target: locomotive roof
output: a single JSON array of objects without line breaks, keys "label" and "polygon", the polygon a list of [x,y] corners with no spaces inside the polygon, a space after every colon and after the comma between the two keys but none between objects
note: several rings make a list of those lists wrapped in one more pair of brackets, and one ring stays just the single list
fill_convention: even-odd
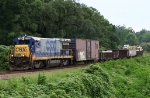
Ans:
[{"label": "locomotive roof", "polygon": [[46,39],[57,40],[66,41],[70,41],[70,39],[62,38],[44,38],[31,36],[21,36],[14,39],[15,40],[28,40],[33,39],[38,41],[39,40]]}]

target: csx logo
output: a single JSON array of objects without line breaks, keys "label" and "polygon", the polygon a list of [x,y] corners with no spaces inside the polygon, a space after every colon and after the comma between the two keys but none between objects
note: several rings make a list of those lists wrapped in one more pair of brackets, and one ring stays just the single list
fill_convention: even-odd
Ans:
[{"label": "csx logo", "polygon": [[16,48],[16,52],[25,52],[27,50],[24,48]]},{"label": "csx logo", "polygon": [[55,51],[56,49],[56,41],[47,41],[46,44],[46,49],[48,50]]}]

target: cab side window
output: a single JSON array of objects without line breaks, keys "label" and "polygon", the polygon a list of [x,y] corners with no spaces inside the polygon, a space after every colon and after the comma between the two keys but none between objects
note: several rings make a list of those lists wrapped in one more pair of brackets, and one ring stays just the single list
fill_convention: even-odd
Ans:
[{"label": "cab side window", "polygon": [[36,41],[36,46],[40,46],[40,42],[38,41]]}]

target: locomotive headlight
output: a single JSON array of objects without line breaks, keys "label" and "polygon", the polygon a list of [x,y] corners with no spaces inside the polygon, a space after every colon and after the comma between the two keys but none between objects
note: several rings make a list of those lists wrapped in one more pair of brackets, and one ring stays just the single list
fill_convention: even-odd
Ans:
[{"label": "locomotive headlight", "polygon": [[25,56],[23,55],[22,55],[23,57]]},{"label": "locomotive headlight", "polygon": [[11,55],[12,57],[14,56],[12,55]]}]

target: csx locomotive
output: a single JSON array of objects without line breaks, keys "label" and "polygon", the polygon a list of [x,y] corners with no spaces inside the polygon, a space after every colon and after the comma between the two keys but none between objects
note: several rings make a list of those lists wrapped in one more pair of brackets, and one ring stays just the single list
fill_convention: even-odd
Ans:
[{"label": "csx locomotive", "polygon": [[54,65],[54,63],[61,65],[65,65],[70,64],[73,58],[72,54],[72,50],[70,48],[69,50],[69,45],[70,39],[58,38],[43,38],[28,36],[22,36],[14,39],[14,48],[12,48],[10,49],[9,58],[9,62],[10,70],[24,70],[37,68],[48,67],[52,65],[50,64]]}]

